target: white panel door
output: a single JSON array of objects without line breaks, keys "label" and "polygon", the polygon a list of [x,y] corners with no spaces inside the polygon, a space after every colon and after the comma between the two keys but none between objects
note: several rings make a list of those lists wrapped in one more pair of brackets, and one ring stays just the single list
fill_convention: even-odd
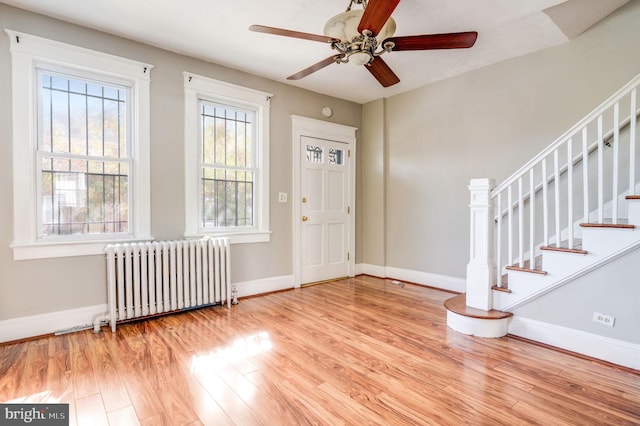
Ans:
[{"label": "white panel door", "polygon": [[300,232],[301,266],[301,284],[309,283],[349,276],[349,218],[350,210],[349,201],[350,157],[347,143],[332,141],[302,135],[300,150],[300,214],[301,228]]}]

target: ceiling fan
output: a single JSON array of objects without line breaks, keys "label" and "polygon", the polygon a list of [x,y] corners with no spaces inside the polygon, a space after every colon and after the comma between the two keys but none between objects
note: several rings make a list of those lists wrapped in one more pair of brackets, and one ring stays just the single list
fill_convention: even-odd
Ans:
[{"label": "ceiling fan", "polygon": [[[337,53],[288,77],[287,80],[298,80],[333,63],[351,63],[364,66],[378,81],[384,87],[388,87],[401,81],[380,56],[384,53],[395,51],[449,49],[468,48],[473,46],[478,36],[476,31],[466,32],[423,35],[392,37],[396,28],[395,22],[391,15],[401,0],[349,0],[350,2],[345,12],[339,14],[329,19],[324,28],[324,35],[320,35],[260,25],[249,26],[251,31],[328,43]],[[352,5],[361,5],[362,9],[352,9]]]}]

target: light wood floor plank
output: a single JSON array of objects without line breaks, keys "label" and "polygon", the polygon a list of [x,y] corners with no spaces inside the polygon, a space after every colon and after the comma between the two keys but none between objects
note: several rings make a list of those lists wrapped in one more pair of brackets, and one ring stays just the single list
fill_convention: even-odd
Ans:
[{"label": "light wood floor plank", "polygon": [[231,308],[211,307],[118,326],[118,331],[95,335],[88,331],[0,346],[0,402],[46,401],[70,403],[71,425],[100,424],[183,425],[454,425],[465,424],[516,425],[617,425],[640,424],[640,374],[511,338],[485,339],[463,335],[447,328],[443,303],[452,294],[414,285],[397,286],[386,280],[363,276],[320,285],[245,299]]},{"label": "light wood floor plank", "polygon": [[107,418],[110,426],[136,426],[140,424],[137,417],[135,411],[132,406],[127,406],[108,413],[107,414]]}]

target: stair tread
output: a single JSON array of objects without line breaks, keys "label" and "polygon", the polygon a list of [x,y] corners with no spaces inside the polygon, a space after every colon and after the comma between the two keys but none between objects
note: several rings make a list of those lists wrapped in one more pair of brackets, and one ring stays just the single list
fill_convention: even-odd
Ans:
[{"label": "stair tread", "polygon": [[547,246],[541,246],[540,249],[542,250],[563,252],[581,254],[586,254],[589,252],[582,249],[582,243],[578,240],[574,240],[573,248],[568,248],[568,242],[566,241],[561,242],[560,247],[555,244],[550,244]]},{"label": "stair tread", "polygon": [[581,227],[592,228],[616,228],[631,229],[635,228],[635,225],[629,224],[627,219],[620,218],[616,221],[618,222],[614,224],[612,219],[605,219],[600,223],[591,223],[589,222],[580,224]]},{"label": "stair tread", "polygon": [[468,317],[483,319],[490,319],[495,320],[507,318],[512,316],[512,313],[495,310],[486,311],[466,306],[466,294],[464,293],[447,300],[443,303],[446,309],[460,315]]},{"label": "stair tread", "polygon": [[547,275],[547,272],[542,270],[542,256],[536,256],[533,268],[530,267],[530,259],[525,260],[522,267],[517,264],[510,265],[505,267],[505,269],[510,270],[524,272],[533,273],[543,275]]}]

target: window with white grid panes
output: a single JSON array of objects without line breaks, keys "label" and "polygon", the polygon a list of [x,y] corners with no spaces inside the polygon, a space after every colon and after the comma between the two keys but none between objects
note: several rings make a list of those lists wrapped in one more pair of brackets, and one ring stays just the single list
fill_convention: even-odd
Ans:
[{"label": "window with white grid panes", "polygon": [[201,181],[201,228],[212,229],[224,227],[253,227],[255,159],[254,160],[255,122],[256,113],[252,110],[201,100],[200,105],[201,133],[201,162],[202,166]]},{"label": "window with white grid panes", "polygon": [[205,235],[229,237],[232,244],[241,243],[268,242],[270,238],[269,221],[269,118],[271,94],[198,75],[184,71],[185,109],[185,235],[190,238]]},{"label": "window with white grid panes", "polygon": [[5,29],[9,37],[11,58],[12,111],[13,166],[13,205],[14,215],[12,248],[14,260],[103,254],[107,243],[153,239],[150,233],[150,76],[153,65],[16,31]]},{"label": "window with white grid panes", "polygon": [[128,87],[112,85],[39,69],[38,126],[39,203],[40,237],[80,234],[127,233],[129,229],[130,170],[131,162],[127,133],[129,123],[127,107]]}]

